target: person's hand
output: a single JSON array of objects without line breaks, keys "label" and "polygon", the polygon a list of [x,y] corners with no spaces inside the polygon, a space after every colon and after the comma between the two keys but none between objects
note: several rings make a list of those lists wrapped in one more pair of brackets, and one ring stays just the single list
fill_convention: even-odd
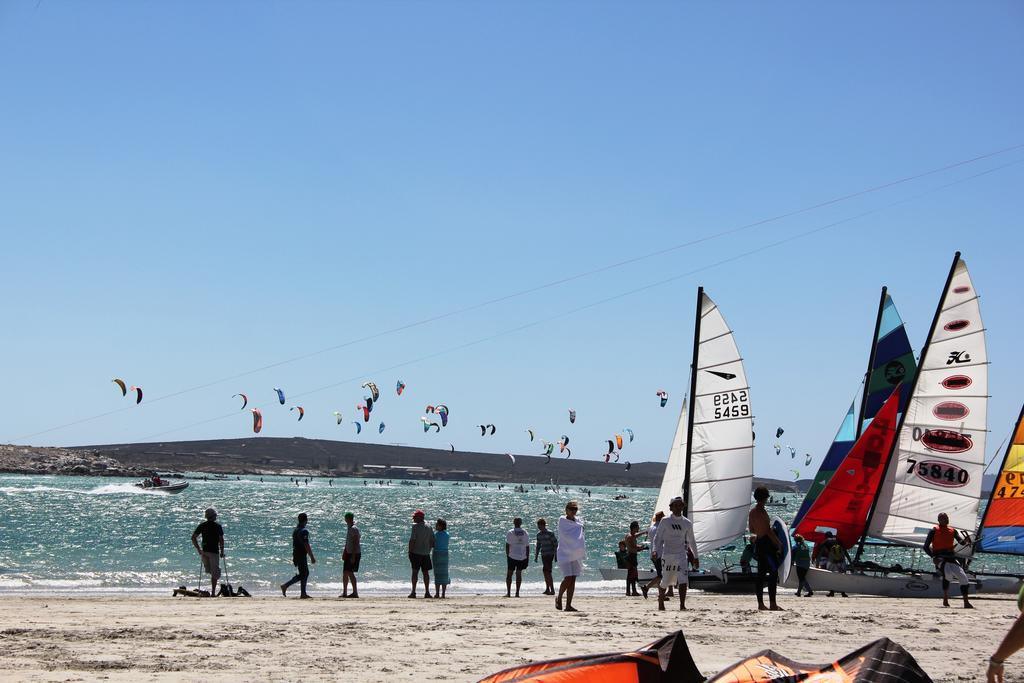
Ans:
[{"label": "person's hand", "polygon": [[220,554],[220,558],[224,558],[225,556],[225,555],[224,551],[221,551]]},{"label": "person's hand", "polygon": [[312,564],[316,564],[316,558],[311,556],[311,562]]},{"label": "person's hand", "polygon": [[1004,679],[1004,664],[996,664],[990,660],[987,672],[987,683],[1003,683]]},{"label": "person's hand", "polygon": [[694,560],[693,563],[693,568],[696,569],[694,570],[699,569],[699,560]]}]

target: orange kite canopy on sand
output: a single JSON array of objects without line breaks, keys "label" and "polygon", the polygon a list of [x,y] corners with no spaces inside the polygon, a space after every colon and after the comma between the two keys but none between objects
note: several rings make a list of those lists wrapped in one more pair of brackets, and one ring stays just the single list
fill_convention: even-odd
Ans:
[{"label": "orange kite canopy on sand", "polygon": [[[482,679],[480,683],[696,683],[706,680],[696,667],[682,632],[678,631],[637,651],[613,654],[587,655],[550,660],[507,669]],[[830,663],[818,665],[797,663],[769,650],[762,651],[720,672],[708,683],[794,683],[798,682],[817,683],[931,683],[931,679],[904,648],[886,638],[881,638]]]},{"label": "orange kite canopy on sand", "polygon": [[677,631],[637,651],[623,653],[575,656],[529,664],[504,670],[482,679],[481,683],[699,683],[706,680],[696,667],[682,632]]}]

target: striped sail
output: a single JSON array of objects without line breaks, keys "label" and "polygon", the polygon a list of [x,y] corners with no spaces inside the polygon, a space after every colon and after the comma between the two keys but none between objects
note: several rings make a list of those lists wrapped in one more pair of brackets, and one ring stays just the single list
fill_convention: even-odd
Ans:
[{"label": "striped sail", "polygon": [[851,403],[848,411],[841,424],[837,433],[830,446],[793,522],[793,528],[797,527],[828,484],[836,470],[850,451],[856,440],[856,418],[854,410],[854,403]]},{"label": "striped sail", "polygon": [[658,497],[654,510],[663,512],[667,515],[671,514],[668,505],[672,498],[683,496],[683,488],[685,479],[687,427],[687,401],[684,397],[680,414],[670,450],[669,456]]},{"label": "striped sail", "polygon": [[982,523],[976,549],[985,552],[1024,554],[1024,407],[1022,407],[1011,442],[1007,450]]},{"label": "striped sail", "polygon": [[923,542],[940,512],[948,513],[952,527],[969,530],[976,528],[981,490],[987,425],[988,361],[978,297],[964,261],[957,257],[936,318],[936,323],[922,353],[921,365],[912,396],[907,406],[893,459],[886,476],[869,529],[871,535],[900,543],[917,545]]},{"label": "striped sail", "polygon": [[867,381],[863,409],[863,423],[862,428],[866,426],[889,397],[897,384],[903,383],[900,402],[900,413],[909,400],[916,363],[903,321],[896,308],[891,296],[886,293],[882,303],[872,365]]},{"label": "striped sail", "polygon": [[749,388],[741,357],[732,332],[715,303],[705,293],[701,300],[699,347],[697,357],[695,391],[691,399],[694,409],[690,453],[689,515],[693,522],[699,552],[706,552],[726,545],[745,533],[753,474],[753,438]]}]

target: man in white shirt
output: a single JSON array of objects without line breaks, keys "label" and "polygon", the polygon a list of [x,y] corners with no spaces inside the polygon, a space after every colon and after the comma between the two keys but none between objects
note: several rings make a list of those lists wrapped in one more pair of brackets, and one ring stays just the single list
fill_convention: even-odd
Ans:
[{"label": "man in white shirt", "polygon": [[694,570],[699,567],[696,542],[692,522],[686,517],[682,515],[683,501],[682,497],[675,497],[669,505],[672,514],[661,520],[651,545],[653,555],[661,559],[662,567],[662,578],[658,586],[659,592],[658,609],[663,611],[666,591],[665,585],[671,586],[678,585],[681,610],[686,610],[685,601],[688,584],[688,547],[692,554]]},{"label": "man in white shirt", "polygon": [[506,580],[507,592],[506,597],[511,597],[511,584],[514,571],[516,576],[516,588],[515,597],[520,597],[520,588],[522,580],[522,571],[527,568],[530,549],[530,538],[528,532],[521,528],[522,519],[518,517],[513,520],[514,527],[507,533],[505,548],[507,559],[507,573]]}]

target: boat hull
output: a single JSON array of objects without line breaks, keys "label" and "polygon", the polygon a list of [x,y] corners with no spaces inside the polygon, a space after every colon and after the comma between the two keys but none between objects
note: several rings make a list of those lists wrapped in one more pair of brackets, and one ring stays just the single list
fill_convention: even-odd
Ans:
[{"label": "boat hull", "polygon": [[178,483],[155,487],[153,486],[145,486],[141,484],[136,484],[136,486],[144,490],[164,493],[169,494],[177,494],[183,491],[189,487],[189,482],[181,482]]},{"label": "boat hull", "polygon": [[[942,580],[938,575],[920,573],[910,574],[898,573],[882,574],[860,573],[840,573],[814,568],[808,570],[807,580],[813,591],[831,591],[862,595],[902,598],[906,597],[939,598],[943,597]],[[972,577],[970,594],[1017,594],[1022,584],[1019,578],[1011,576],[998,577]],[[794,570],[782,585],[786,588],[796,589],[798,585],[797,574]],[[959,589],[954,583],[950,591],[951,597],[959,597]]]}]

